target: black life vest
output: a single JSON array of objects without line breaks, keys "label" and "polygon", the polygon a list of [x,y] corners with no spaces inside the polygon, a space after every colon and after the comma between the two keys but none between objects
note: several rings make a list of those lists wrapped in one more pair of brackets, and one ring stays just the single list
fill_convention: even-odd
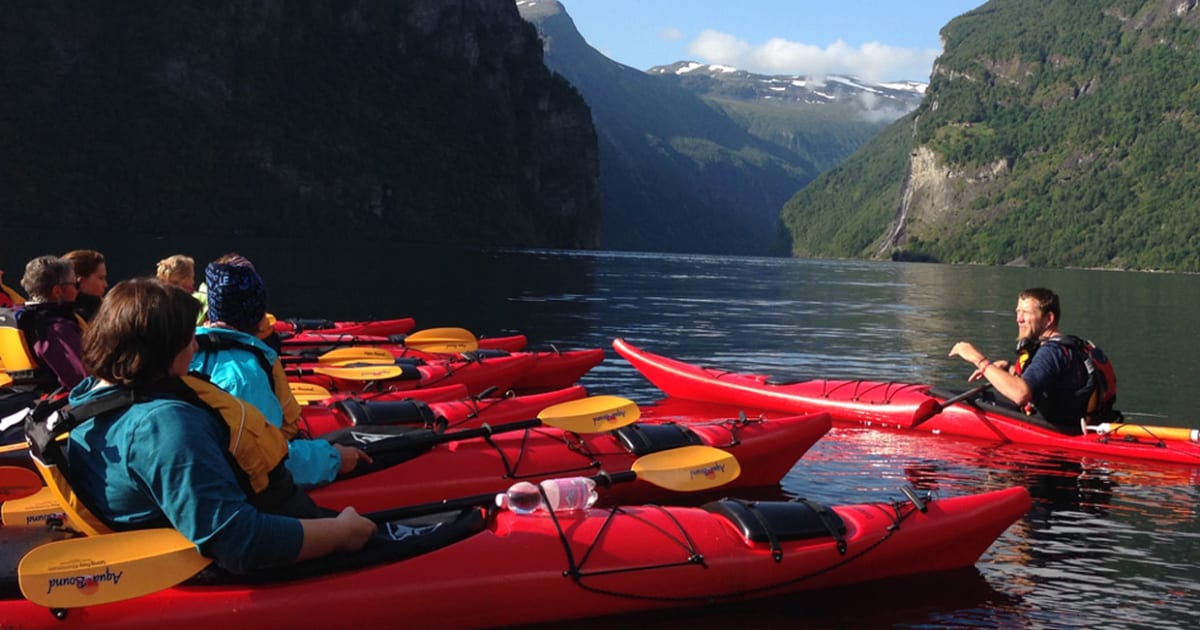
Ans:
[{"label": "black life vest", "polygon": [[1089,340],[1072,335],[1061,334],[1043,339],[1022,339],[1017,342],[1016,374],[1020,375],[1039,349],[1047,345],[1059,347],[1076,365],[1080,365],[1086,376],[1084,385],[1073,393],[1072,397],[1084,410],[1083,417],[1092,423],[1120,421],[1121,413],[1115,409],[1117,382],[1114,368],[1106,353]]},{"label": "black life vest", "polygon": [[[30,348],[37,342],[47,340],[49,326],[56,321],[63,320],[74,321],[80,325],[81,331],[86,330],[85,325],[76,314],[71,303],[29,303],[16,313],[16,328],[22,332]],[[52,391],[59,386],[58,376],[37,357],[31,354],[29,358],[38,366],[32,371],[13,375],[21,378],[22,382],[32,384],[45,393]]]}]

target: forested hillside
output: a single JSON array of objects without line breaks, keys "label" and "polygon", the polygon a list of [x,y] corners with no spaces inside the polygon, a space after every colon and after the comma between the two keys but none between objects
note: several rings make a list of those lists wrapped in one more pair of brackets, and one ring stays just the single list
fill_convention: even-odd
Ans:
[{"label": "forested hillside", "polygon": [[1200,10],[1194,0],[994,0],[948,24],[942,31],[946,51],[937,63],[924,104],[910,117],[903,119],[841,166],[826,174],[789,201],[782,214],[794,240],[794,254],[810,256],[888,257],[939,261],[1200,271],[1200,42]]},{"label": "forested hillside", "polygon": [[121,230],[155,234],[339,234],[402,240],[554,247],[597,247],[601,236],[598,149],[589,110],[574,88],[545,68],[536,31],[519,16],[511,0],[163,0],[122,2],[46,1],[5,4],[0,33],[0,226]]}]

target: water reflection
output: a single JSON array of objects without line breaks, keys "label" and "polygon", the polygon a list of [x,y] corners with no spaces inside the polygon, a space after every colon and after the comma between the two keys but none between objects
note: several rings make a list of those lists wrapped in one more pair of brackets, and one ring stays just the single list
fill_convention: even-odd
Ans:
[{"label": "water reflection", "polygon": [[931,436],[837,428],[802,459],[782,483],[785,493],[828,501],[851,494],[880,499],[898,495],[895,490],[903,482],[944,497],[1017,484],[1029,488],[1035,499],[1033,510],[995,544],[981,563],[980,570],[1005,597],[983,604],[984,617],[974,621],[990,627],[1009,627],[1010,623],[1040,627],[1188,627],[1194,613],[1193,598],[1196,592],[1197,493],[1195,468],[1148,465],[1133,473],[1120,464],[1081,457],[1043,453],[1013,446],[946,440]]},{"label": "water reflection", "polygon": [[[105,252],[113,280],[152,272],[155,260],[184,252],[203,262],[233,249],[253,258],[267,279],[273,309],[281,314],[337,318],[414,316],[420,327],[457,324],[485,334],[526,333],[534,347],[605,347],[618,335],[655,352],[731,370],[770,374],[780,382],[813,378],[857,378],[959,384],[967,375],[961,362],[944,357],[955,340],[966,337],[990,353],[1008,353],[1014,330],[1012,311],[1017,291],[1028,286],[1051,286],[1064,297],[1064,329],[1095,339],[1113,357],[1119,377],[1119,407],[1155,418],[1155,424],[1195,425],[1195,405],[1189,393],[1200,380],[1200,337],[1191,332],[1191,314],[1200,310],[1200,275],[1183,275],[723,257],[590,253],[482,251],[357,239],[304,242],[264,239],[151,239],[92,234],[39,234],[6,230],[3,263],[11,270],[35,255],[89,246]],[[1037,502],[1026,518],[1000,538],[971,573],[949,577],[914,578],[832,594],[781,598],[758,603],[632,617],[625,623],[674,627],[718,624],[737,627],[813,626],[818,627],[1194,627],[1200,562],[1200,468],[1110,461],[928,436],[837,427],[798,462],[779,487],[762,489],[764,496],[801,496],[831,504],[900,498],[899,485],[910,484],[948,496],[1019,484],[1031,488]],[[649,405],[662,395],[612,352],[583,382],[593,393],[620,394]]]}]

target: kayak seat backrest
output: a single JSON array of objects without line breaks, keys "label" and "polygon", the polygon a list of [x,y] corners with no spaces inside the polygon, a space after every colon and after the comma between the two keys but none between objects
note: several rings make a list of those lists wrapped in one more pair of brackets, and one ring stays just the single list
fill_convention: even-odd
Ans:
[{"label": "kayak seat backrest", "polygon": [[15,377],[19,374],[33,371],[38,368],[38,364],[27,344],[24,332],[14,327],[0,327],[0,360],[8,372]]},{"label": "kayak seat backrest", "polygon": [[473,360],[485,358],[495,358],[511,356],[510,352],[500,349],[480,348],[470,352],[462,353],[465,355],[470,355]]},{"label": "kayak seat backrest", "polygon": [[705,510],[724,517],[734,524],[748,541],[759,543],[799,540],[822,537],[839,538],[846,532],[845,524],[832,508],[810,501],[749,501],[727,498],[702,505]]},{"label": "kayak seat backrest", "polygon": [[323,319],[303,318],[286,318],[283,321],[293,326],[295,332],[313,331],[335,329],[336,323],[330,320]]},{"label": "kayak seat backrest", "polygon": [[704,441],[693,431],[684,425],[675,423],[665,423],[661,424],[633,424],[617,429],[615,433],[620,441],[630,452],[638,457],[657,452],[690,445],[702,445]]},{"label": "kayak seat backrest", "polygon": [[384,401],[363,401],[352,399],[343,399],[332,406],[339,409],[358,426],[372,426],[406,424],[419,424],[425,426],[433,426],[436,418],[432,410],[426,402],[418,400]]}]

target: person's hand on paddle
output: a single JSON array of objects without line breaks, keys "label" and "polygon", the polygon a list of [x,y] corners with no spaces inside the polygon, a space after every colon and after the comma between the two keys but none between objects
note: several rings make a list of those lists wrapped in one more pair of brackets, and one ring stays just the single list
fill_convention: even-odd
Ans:
[{"label": "person's hand on paddle", "polygon": [[369,464],[373,463],[373,459],[365,452],[359,448],[333,444],[341,459],[338,475],[344,475],[353,471],[358,465],[360,461]]}]

